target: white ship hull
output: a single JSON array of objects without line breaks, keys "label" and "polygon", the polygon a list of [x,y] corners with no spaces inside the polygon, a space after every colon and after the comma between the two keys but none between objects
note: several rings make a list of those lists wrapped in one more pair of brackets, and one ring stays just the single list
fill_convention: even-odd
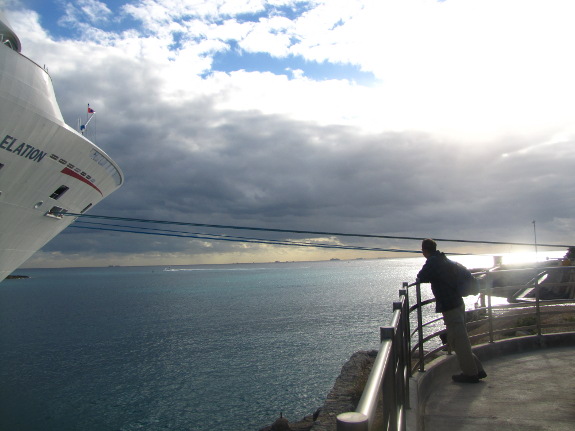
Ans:
[{"label": "white ship hull", "polygon": [[15,50],[15,45],[19,48],[19,42],[0,14],[0,30],[3,40],[0,50],[0,282],[49,241],[74,221],[75,217],[57,215],[61,212],[83,213],[121,186],[123,182],[123,174],[117,165],[98,147],[79,133],[65,124],[56,100],[50,76],[45,70]]}]

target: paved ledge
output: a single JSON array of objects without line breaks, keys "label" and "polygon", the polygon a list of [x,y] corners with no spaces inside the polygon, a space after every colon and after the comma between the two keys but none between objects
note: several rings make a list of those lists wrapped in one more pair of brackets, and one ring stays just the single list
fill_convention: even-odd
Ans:
[{"label": "paved ledge", "polygon": [[452,431],[507,430],[575,430],[575,372],[572,367],[575,356],[575,332],[515,338],[477,346],[473,349],[483,362],[488,377],[477,384],[459,384],[451,381],[451,375],[460,372],[454,355],[440,357],[428,365],[425,372],[415,374],[410,381],[410,409],[407,416],[407,427],[409,431],[436,431],[448,429]]}]

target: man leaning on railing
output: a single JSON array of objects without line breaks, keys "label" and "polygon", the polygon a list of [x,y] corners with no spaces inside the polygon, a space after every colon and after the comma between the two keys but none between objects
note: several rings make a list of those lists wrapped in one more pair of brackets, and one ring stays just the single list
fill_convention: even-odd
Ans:
[{"label": "man leaning on railing", "polygon": [[437,250],[437,243],[431,239],[424,239],[422,243],[422,253],[427,260],[418,274],[417,278],[419,283],[431,283],[431,288],[436,300],[436,312],[442,312],[446,327],[448,342],[456,354],[462,373],[452,376],[453,381],[461,383],[477,383],[487,375],[480,361],[472,352],[465,323],[465,305],[462,297],[458,291],[456,281],[451,267],[452,263],[444,254]]}]

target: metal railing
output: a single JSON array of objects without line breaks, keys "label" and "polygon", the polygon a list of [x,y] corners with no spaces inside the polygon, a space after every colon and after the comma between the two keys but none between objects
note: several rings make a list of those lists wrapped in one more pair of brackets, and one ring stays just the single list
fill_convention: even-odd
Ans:
[{"label": "metal railing", "polygon": [[[564,312],[559,306],[575,306],[575,299],[541,300],[541,292],[544,288],[548,292],[563,290],[564,295],[569,289],[571,297],[575,297],[575,279],[564,281],[563,275],[567,274],[573,278],[575,267],[555,266],[542,268],[529,268],[480,272],[475,274],[481,277],[481,291],[474,308],[466,310],[466,319],[470,341],[474,344],[485,342],[494,343],[496,339],[531,334],[541,335],[544,330],[572,327],[574,322],[560,323],[562,322],[546,323],[544,318]],[[437,341],[446,331],[443,327],[443,319],[440,317],[423,321],[422,311],[425,307],[434,303],[434,299],[421,301],[421,287],[415,283],[417,303],[410,309],[410,313],[417,312],[417,320],[413,319],[416,329],[409,334],[414,346],[410,352],[415,362],[410,372],[425,371],[425,362],[434,359],[441,351],[446,350],[451,354],[450,346],[444,341]],[[516,277],[524,272],[526,278],[532,277],[526,283],[494,287],[494,277],[505,279],[507,275]],[[492,300],[493,296],[502,296],[496,292],[507,293],[509,303],[494,305]],[[439,326],[443,328],[439,330],[434,330]],[[424,349],[431,344],[432,348]]]},{"label": "metal railing", "polygon": [[[449,346],[442,341],[437,341],[446,332],[442,324],[442,318],[432,318],[424,323],[424,308],[435,303],[434,299],[423,300],[420,283],[403,283],[403,289],[399,291],[399,301],[393,303],[393,314],[390,326],[380,327],[381,343],[379,351],[359,402],[355,411],[343,413],[337,416],[337,431],[406,431],[406,409],[409,409],[409,379],[415,371],[425,371],[426,361],[435,358],[440,351],[446,350],[451,354]],[[527,283],[515,286],[493,287],[494,276],[501,276],[504,271],[477,273],[481,278],[481,293],[474,309],[467,311],[467,324],[472,344],[482,341],[493,343],[497,336],[511,337],[530,333],[541,335],[544,330],[574,325],[575,321],[564,323],[559,322],[545,323],[543,316],[563,313],[564,309],[550,309],[556,306],[575,306],[575,299],[568,299],[549,301],[540,299],[542,286],[546,289],[571,289],[575,293],[575,280],[557,280],[557,273],[569,271],[573,279],[573,267],[550,267],[507,271],[507,272],[530,271],[534,275]],[[516,303],[492,305],[492,294],[506,290],[511,292],[532,290],[532,295],[515,296]],[[415,287],[416,303],[410,308],[408,287]],[[416,328],[410,332],[410,318]],[[425,345],[433,344],[431,350],[425,350]]]},{"label": "metal railing", "polygon": [[409,298],[407,289],[402,289],[400,293],[400,300],[393,303],[393,314],[390,326],[380,328],[381,345],[357,407],[355,411],[341,414],[337,416],[337,431],[365,431],[378,429],[393,430],[405,430],[405,409],[409,407],[410,348],[409,343]]}]

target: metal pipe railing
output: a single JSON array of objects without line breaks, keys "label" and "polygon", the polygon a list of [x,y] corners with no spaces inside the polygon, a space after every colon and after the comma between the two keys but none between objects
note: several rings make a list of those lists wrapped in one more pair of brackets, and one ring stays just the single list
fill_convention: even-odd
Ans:
[{"label": "metal pipe railing", "polygon": [[340,414],[337,418],[337,431],[373,431],[377,428],[398,431],[405,430],[405,409],[408,404],[408,380],[410,376],[408,346],[407,341],[409,337],[409,324],[405,321],[409,319],[407,294],[407,290],[401,290],[400,295],[400,301],[394,303],[394,309],[390,326],[380,327],[381,343],[379,351],[359,402],[355,411]]}]

